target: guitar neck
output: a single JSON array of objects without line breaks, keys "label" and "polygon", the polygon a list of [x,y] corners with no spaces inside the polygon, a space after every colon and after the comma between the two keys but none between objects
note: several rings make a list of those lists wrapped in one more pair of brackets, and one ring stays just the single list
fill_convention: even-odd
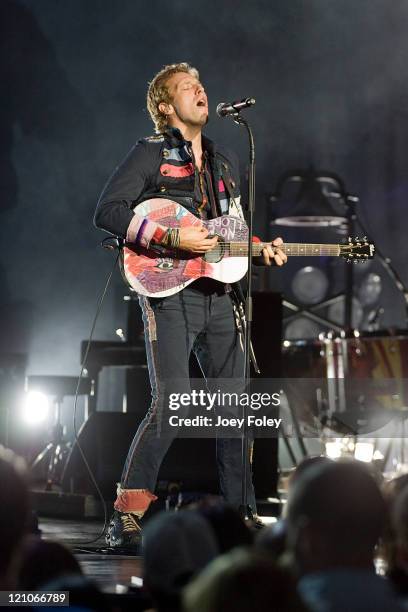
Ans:
[{"label": "guitar neck", "polygon": [[[340,256],[340,245],[336,244],[319,244],[297,243],[284,243],[279,247],[283,252],[289,256]],[[248,244],[241,242],[229,242],[229,255],[234,257],[247,256],[248,252]],[[261,255],[263,249],[272,243],[268,242],[258,242],[252,244],[252,252],[253,256],[257,256]]]}]

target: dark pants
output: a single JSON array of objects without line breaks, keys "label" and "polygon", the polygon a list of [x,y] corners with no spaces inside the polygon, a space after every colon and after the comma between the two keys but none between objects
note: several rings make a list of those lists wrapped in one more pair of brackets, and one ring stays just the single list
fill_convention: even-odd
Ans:
[{"label": "dark pants", "polygon": [[[168,427],[164,434],[161,430],[161,421],[166,404],[166,392],[189,392],[189,359],[191,351],[195,352],[205,379],[230,379],[237,392],[244,382],[244,353],[235,323],[231,299],[220,283],[199,281],[175,295],[162,299],[139,297],[143,314],[147,357],[152,393],[151,407],[141,423],[130,447],[121,478],[121,488],[126,489],[145,489],[153,493],[161,463],[172,441]],[[216,438],[217,461],[221,493],[227,502],[236,507],[240,506],[242,491],[242,443],[239,437]],[[248,503],[255,512],[256,508],[251,469],[248,462],[247,482],[248,486],[247,493]],[[178,435],[175,429],[172,436]],[[190,462],[194,458],[185,458]]]}]

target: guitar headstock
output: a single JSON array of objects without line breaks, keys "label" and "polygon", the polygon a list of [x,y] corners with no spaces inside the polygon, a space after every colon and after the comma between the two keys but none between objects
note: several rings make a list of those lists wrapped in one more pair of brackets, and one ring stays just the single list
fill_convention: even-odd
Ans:
[{"label": "guitar headstock", "polygon": [[339,245],[340,247],[340,256],[346,259],[347,262],[355,262],[353,263],[363,262],[373,258],[375,253],[375,247],[373,243],[368,242],[367,236],[360,239],[359,237],[351,238],[350,236],[348,239],[348,243]]}]

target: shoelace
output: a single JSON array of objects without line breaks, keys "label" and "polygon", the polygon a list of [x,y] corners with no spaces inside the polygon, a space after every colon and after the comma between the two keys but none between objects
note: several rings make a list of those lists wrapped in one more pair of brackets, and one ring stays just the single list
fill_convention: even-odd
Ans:
[{"label": "shoelace", "polygon": [[120,516],[123,527],[123,530],[126,531],[141,531],[140,527],[136,520],[133,516],[132,514],[124,514]]}]

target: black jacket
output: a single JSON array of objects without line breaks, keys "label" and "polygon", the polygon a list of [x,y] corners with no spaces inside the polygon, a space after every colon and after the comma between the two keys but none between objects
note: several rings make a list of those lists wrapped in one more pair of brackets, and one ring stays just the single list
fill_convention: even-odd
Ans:
[{"label": "black jacket", "polygon": [[[97,227],[125,239],[129,225],[134,217],[133,208],[142,201],[155,197],[163,197],[177,201],[194,214],[197,214],[197,208],[202,196],[199,188],[198,175],[190,142],[184,140],[180,131],[176,129],[170,129],[162,134],[141,139],[137,142],[121,164],[117,167],[107,183],[99,199],[93,222]],[[240,202],[238,158],[234,153],[217,145],[203,135],[203,148],[207,153],[210,171],[210,184],[209,195],[212,216],[218,216],[222,214],[230,214],[242,217]]]}]

